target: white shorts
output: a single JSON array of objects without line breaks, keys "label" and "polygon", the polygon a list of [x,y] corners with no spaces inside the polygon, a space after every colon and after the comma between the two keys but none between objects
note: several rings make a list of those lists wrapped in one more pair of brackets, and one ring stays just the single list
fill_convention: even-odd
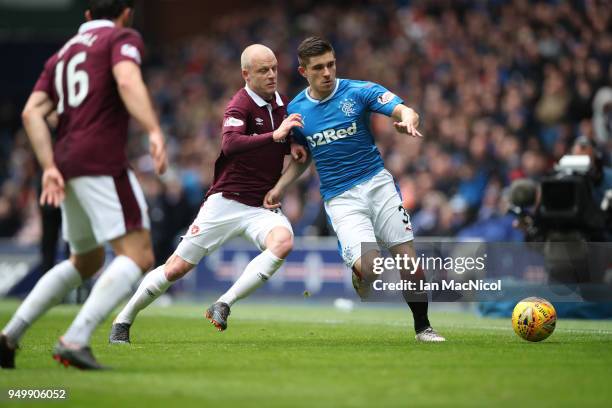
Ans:
[{"label": "white shorts", "polygon": [[225,242],[237,236],[243,236],[252,242],[261,250],[265,250],[265,241],[268,234],[275,227],[285,227],[293,234],[291,224],[279,209],[271,210],[260,207],[252,207],[223,197],[221,193],[216,193],[206,199],[194,221],[178,246],[175,253],[190,264],[198,264],[201,259],[214,251]]},{"label": "white shorts", "polygon": [[150,222],[147,211],[147,206],[143,192],[133,172],[129,170],[122,175],[117,177],[107,176],[82,176],[68,180],[65,187],[65,199],[61,205],[62,215],[62,228],[64,240],[69,242],[71,253],[78,254],[87,252],[107,242],[124,235],[129,231],[141,229],[150,229]]},{"label": "white shorts", "polygon": [[361,256],[361,243],[379,244],[386,248],[410,241],[414,239],[409,215],[403,207],[401,198],[397,190],[392,175],[384,168],[371,179],[354,187],[335,197],[325,202],[325,209],[338,238],[342,257],[347,267],[352,267]]}]

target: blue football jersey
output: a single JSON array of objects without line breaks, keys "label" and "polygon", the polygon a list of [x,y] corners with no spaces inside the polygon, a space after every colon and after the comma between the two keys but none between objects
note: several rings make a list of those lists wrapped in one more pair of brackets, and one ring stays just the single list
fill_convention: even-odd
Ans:
[{"label": "blue football jersey", "polygon": [[289,103],[287,110],[289,114],[298,113],[302,115],[304,128],[293,128],[294,139],[305,146],[310,150],[320,178],[320,188],[322,197],[326,201],[371,178],[384,168],[383,161],[374,141],[369,122],[371,112],[381,113],[390,116],[397,105],[404,101],[380,85],[371,82],[342,79],[337,79],[335,88],[329,96],[321,101],[310,97],[306,88]]}]

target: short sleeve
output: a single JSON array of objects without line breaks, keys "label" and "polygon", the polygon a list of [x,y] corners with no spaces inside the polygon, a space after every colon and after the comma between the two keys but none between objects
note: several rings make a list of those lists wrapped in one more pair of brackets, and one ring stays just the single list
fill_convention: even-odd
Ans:
[{"label": "short sleeve", "polygon": [[309,147],[306,139],[303,134],[299,129],[294,127],[291,132],[291,137],[293,142],[300,144],[309,149]]},{"label": "short sleeve", "polygon": [[131,61],[139,65],[142,63],[142,56],[144,53],[144,43],[139,33],[131,29],[122,29],[112,38],[111,53],[111,62],[113,66],[122,61]]},{"label": "short sleeve", "polygon": [[[291,131],[291,141],[297,143],[309,148],[307,141],[302,131],[298,127],[294,127]],[[287,114],[290,115],[297,112],[296,105],[293,101],[287,107]]]},{"label": "short sleeve", "polygon": [[370,82],[366,82],[363,86],[358,88],[359,92],[360,98],[364,104],[370,111],[384,114],[390,117],[396,105],[403,103],[402,99],[382,86],[378,84]]}]

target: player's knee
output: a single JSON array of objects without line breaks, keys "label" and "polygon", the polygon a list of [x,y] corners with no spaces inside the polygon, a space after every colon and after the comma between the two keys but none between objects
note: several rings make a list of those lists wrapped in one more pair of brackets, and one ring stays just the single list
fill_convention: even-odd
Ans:
[{"label": "player's knee", "polygon": [[155,261],[153,251],[150,249],[145,249],[138,252],[133,250],[131,251],[126,251],[122,253],[118,253],[117,255],[125,256],[129,258],[140,268],[143,273],[145,273],[151,269],[154,265]]},{"label": "player's knee", "polygon": [[117,256],[126,256],[134,261],[144,273],[153,267],[155,262],[150,235],[148,230],[142,229],[129,231],[127,234],[112,241],[110,241],[114,251]]},{"label": "player's knee", "polygon": [[146,249],[139,252],[132,250],[121,253],[117,253],[117,255],[125,256],[131,259],[140,269],[144,273],[145,273],[154,267],[155,260],[153,252],[151,249]]},{"label": "player's knee", "polygon": [[277,242],[275,255],[278,257],[283,259],[287,257],[292,250],[293,248],[293,236],[289,234],[285,237]]},{"label": "player's knee", "polygon": [[369,251],[361,257],[356,261],[352,268],[354,273],[358,276],[360,280],[369,285],[375,280],[379,278],[379,275],[375,273],[373,267],[374,263],[374,259],[380,256],[380,253],[377,251]]},{"label": "player's knee", "polygon": [[173,254],[167,261],[164,267],[164,272],[167,280],[172,282],[182,278],[184,276],[195,266],[187,262],[178,256]]},{"label": "player's knee", "polygon": [[285,228],[280,227],[272,230],[268,238],[267,247],[274,255],[282,259],[286,258],[293,248],[293,234],[289,230]]},{"label": "player's knee", "polygon": [[152,250],[148,250],[142,252],[135,261],[143,272],[145,272],[153,268],[155,263],[155,260],[154,255]]},{"label": "player's knee", "polygon": [[103,267],[105,259],[105,253],[104,248],[99,247],[85,253],[71,255],[70,259],[73,264],[83,279],[86,279],[92,276],[96,273]]}]

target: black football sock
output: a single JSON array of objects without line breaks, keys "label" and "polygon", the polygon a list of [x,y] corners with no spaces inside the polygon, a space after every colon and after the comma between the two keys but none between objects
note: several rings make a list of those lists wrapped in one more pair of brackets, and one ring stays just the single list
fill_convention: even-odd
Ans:
[{"label": "black football sock", "polygon": [[414,324],[415,332],[418,333],[424,330],[430,326],[430,323],[428,319],[428,307],[427,292],[416,293],[409,291],[404,291],[403,294],[406,301],[412,312],[414,320]]},{"label": "black football sock", "polygon": [[[427,291],[405,290],[401,292],[413,315],[415,332],[418,333],[431,326],[428,317],[428,295]],[[411,274],[406,276],[402,276],[403,279],[408,280],[415,283],[419,288],[422,287],[421,282],[425,281],[425,275],[422,268],[418,268],[415,274]]]}]

